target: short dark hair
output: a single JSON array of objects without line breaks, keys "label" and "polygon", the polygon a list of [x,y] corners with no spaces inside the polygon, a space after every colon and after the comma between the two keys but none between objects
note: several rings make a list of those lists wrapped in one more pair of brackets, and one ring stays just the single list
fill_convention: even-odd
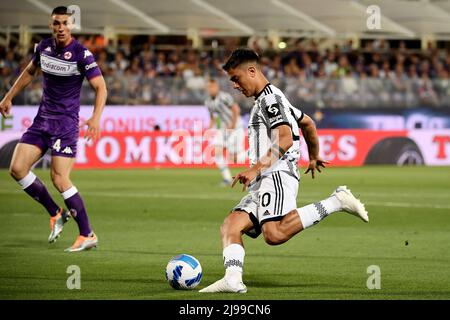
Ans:
[{"label": "short dark hair", "polygon": [[65,6],[59,6],[55,8],[54,8],[51,14],[51,16],[56,15],[72,15],[72,12]]},{"label": "short dark hair", "polygon": [[250,49],[246,48],[241,48],[233,51],[231,55],[226,62],[222,67],[225,71],[227,71],[231,69],[233,69],[244,63],[249,62],[254,62],[258,63],[259,61],[259,55],[254,51]]}]

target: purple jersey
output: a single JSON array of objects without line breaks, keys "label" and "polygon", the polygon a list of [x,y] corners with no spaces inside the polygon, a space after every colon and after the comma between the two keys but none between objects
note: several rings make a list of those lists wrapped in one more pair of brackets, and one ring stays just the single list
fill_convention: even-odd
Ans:
[{"label": "purple jersey", "polygon": [[102,74],[91,52],[77,41],[74,37],[68,46],[59,49],[56,45],[54,38],[49,38],[41,41],[36,47],[32,60],[34,65],[40,67],[43,73],[43,94],[41,103],[39,108],[38,117],[45,119],[57,119],[61,120],[70,118],[78,123],[78,116],[80,108],[80,96],[81,88],[84,77],[89,80]]},{"label": "purple jersey", "polygon": [[52,156],[76,157],[77,143],[79,136],[79,125],[80,95],[83,78],[91,79],[102,74],[91,52],[74,39],[65,48],[57,48],[54,39],[50,38],[41,41],[36,47],[32,61],[34,65],[40,67],[43,73],[43,95],[38,112],[31,126],[23,135],[20,142],[37,146],[45,153],[50,147]]}]

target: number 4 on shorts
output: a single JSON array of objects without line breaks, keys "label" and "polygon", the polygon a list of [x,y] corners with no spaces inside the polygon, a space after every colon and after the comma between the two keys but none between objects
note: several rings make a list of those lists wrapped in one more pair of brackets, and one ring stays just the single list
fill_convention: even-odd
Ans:
[{"label": "number 4 on shorts", "polygon": [[52,148],[58,152],[60,151],[61,147],[61,140],[59,139],[57,139],[53,145]]}]

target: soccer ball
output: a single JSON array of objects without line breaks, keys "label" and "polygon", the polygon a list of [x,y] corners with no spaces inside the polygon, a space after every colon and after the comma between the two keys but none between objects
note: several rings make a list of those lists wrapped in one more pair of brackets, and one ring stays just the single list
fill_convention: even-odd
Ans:
[{"label": "soccer ball", "polygon": [[169,283],[174,289],[192,289],[196,287],[200,282],[202,278],[202,268],[198,260],[194,257],[190,255],[185,254],[181,254],[176,256],[171,259],[167,265],[166,270],[166,279]]}]

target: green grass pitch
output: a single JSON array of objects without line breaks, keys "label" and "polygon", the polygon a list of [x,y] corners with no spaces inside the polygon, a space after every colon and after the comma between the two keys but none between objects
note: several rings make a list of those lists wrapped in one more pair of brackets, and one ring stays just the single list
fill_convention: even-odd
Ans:
[{"label": "green grass pitch", "polygon": [[[84,198],[93,227],[99,238],[99,248],[86,252],[71,254],[63,252],[75,239],[78,230],[73,220],[68,223],[60,239],[50,246],[47,242],[49,231],[47,213],[21,190],[4,169],[0,173],[0,299],[281,299],[450,299],[450,167],[395,167],[379,166],[355,168],[328,168],[314,180],[303,174],[298,200],[300,206],[326,198],[338,185],[345,184],[366,204],[371,220],[369,225],[346,213],[334,214],[280,246],[269,246],[261,239],[244,238],[246,250],[244,279],[248,289],[248,294],[201,294],[196,291],[179,291],[172,289],[165,280],[164,271],[167,263],[175,254],[186,253],[195,256],[202,264],[204,275],[198,289],[202,288],[223,276],[222,251],[218,228],[228,212],[244,195],[239,188],[221,188],[219,171],[211,169],[111,170],[75,170],[71,178]],[[69,290],[66,285],[69,275],[66,268],[75,264],[81,269],[81,290]],[[368,290],[366,283],[370,275],[367,268],[372,265],[379,266],[381,273],[381,289]],[[59,204],[63,201],[51,185],[48,171],[35,170],[36,174],[44,181]]]}]

